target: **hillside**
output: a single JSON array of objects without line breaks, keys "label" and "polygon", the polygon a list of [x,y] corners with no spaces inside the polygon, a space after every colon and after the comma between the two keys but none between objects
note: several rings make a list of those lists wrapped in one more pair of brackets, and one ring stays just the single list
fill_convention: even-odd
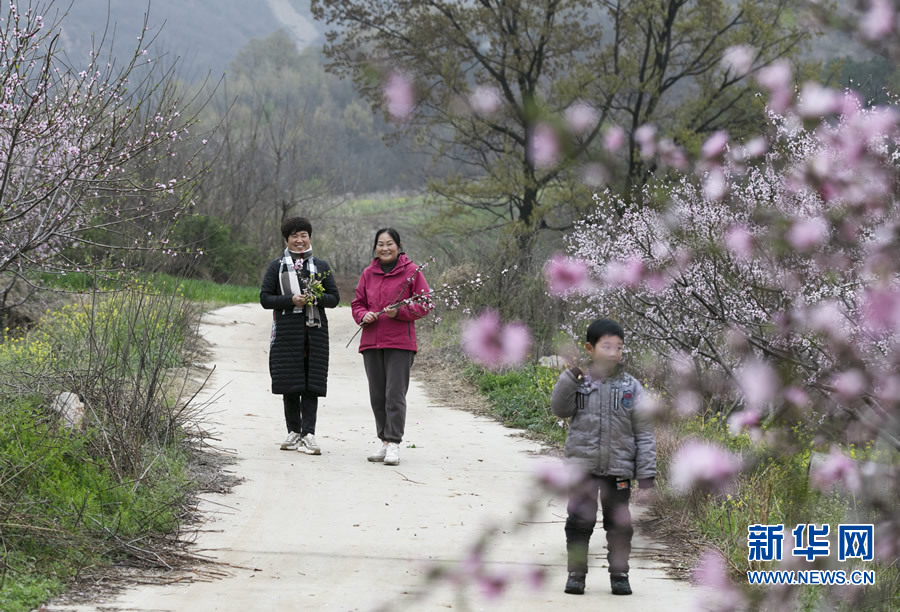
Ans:
[{"label": "hillside", "polygon": [[[149,3],[138,0],[75,0],[70,4],[57,0],[50,11],[45,11],[48,21],[56,13],[68,12],[63,21],[61,44],[75,65],[82,63],[90,50],[92,34],[99,40],[108,22],[112,33],[115,26],[115,54],[120,57],[129,55],[133,51],[149,5],[148,27],[152,35],[159,35],[154,45],[157,56],[164,53],[170,58],[178,57],[182,75],[188,78],[203,77],[210,70],[215,77],[221,75],[239,50],[252,38],[262,38],[279,29],[287,31],[301,48],[322,40],[309,12],[308,0],[266,0],[251,3],[246,0],[153,0]],[[108,41],[103,47],[109,49]]]}]

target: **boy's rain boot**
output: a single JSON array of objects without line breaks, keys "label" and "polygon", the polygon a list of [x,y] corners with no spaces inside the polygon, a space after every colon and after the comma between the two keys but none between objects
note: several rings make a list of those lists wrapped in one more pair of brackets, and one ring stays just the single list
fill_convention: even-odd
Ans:
[{"label": "boy's rain boot", "polygon": [[585,589],[585,584],[586,574],[579,572],[569,572],[565,588],[565,593],[572,594],[583,594]]},{"label": "boy's rain boot", "polygon": [[610,573],[611,590],[614,595],[630,595],[632,592],[629,581],[628,574],[626,573]]}]

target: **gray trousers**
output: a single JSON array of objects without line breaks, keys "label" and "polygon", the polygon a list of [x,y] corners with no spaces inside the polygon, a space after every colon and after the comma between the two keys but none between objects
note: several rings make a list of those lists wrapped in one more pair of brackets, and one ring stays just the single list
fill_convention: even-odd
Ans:
[{"label": "gray trousers", "polygon": [[406,394],[409,386],[410,372],[416,352],[400,349],[368,349],[362,352],[368,382],[371,406],[375,417],[377,436],[381,441],[400,443],[404,434],[406,415]]}]

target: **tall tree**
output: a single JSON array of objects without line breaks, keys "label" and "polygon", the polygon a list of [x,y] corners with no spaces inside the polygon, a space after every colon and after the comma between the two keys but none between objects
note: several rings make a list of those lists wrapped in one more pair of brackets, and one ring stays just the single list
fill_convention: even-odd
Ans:
[{"label": "tall tree", "polygon": [[[312,0],[313,15],[331,26],[325,51],[333,71],[351,76],[375,108],[384,102],[384,84],[372,74],[407,75],[416,82],[416,101],[402,124],[439,159],[451,157],[467,170],[431,183],[433,191],[462,209],[487,211],[500,223],[513,224],[525,235],[569,217],[556,215],[572,201],[576,164],[566,161],[597,150],[604,125],[621,124],[628,138],[629,168],[619,187],[632,188],[643,183],[649,175],[638,154],[635,135],[639,126],[653,121],[675,139],[691,146],[697,135],[725,128],[734,132],[761,115],[761,105],[754,100],[743,77],[794,51],[807,34],[792,23],[790,10],[797,0],[602,0],[485,0],[463,3],[440,0]],[[740,74],[721,66],[724,50],[742,43],[758,49]]]},{"label": "tall tree", "polygon": [[198,212],[216,216],[244,242],[267,253],[281,242],[278,229],[283,218],[299,212],[321,221],[324,215],[333,213],[335,199],[348,192],[363,192],[409,186],[408,178],[401,176],[404,164],[398,152],[387,149],[381,139],[386,127],[372,115],[351,84],[325,72],[320,52],[310,49],[299,51],[295,41],[282,30],[265,38],[252,40],[232,61],[226,82],[207,110],[205,121],[218,128],[212,138],[216,152],[208,177],[196,194]]},{"label": "tall tree", "polygon": [[191,158],[176,153],[193,120],[185,111],[187,102],[178,98],[172,70],[160,70],[145,48],[151,43],[145,27],[131,56],[121,64],[103,57],[100,43],[82,67],[71,67],[61,58],[59,22],[45,21],[40,12],[49,6],[28,6],[21,10],[11,3],[0,20],[0,198],[0,311],[17,279],[33,276],[34,271],[64,272],[89,265],[90,253],[165,249],[158,230],[165,229],[186,206],[179,189],[198,173],[191,169]]}]

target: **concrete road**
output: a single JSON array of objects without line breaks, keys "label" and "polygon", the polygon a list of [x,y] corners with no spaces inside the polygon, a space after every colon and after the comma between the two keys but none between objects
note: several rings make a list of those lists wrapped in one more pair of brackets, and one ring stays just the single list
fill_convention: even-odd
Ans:
[{"label": "concrete road", "polygon": [[[614,597],[609,591],[602,529],[595,534],[585,595],[565,595],[564,501],[543,495],[539,517],[527,525],[514,525],[523,501],[533,489],[530,478],[539,460],[537,445],[490,420],[430,400],[426,388],[414,381],[409,392],[407,432],[397,468],[365,461],[376,440],[361,357],[355,347],[344,349],[355,328],[347,307],[330,312],[332,346],[328,397],[320,402],[317,436],[324,453],[318,457],[278,450],[285,434],[281,398],[270,393],[267,360],[271,315],[255,304],[226,307],[205,316],[202,333],[213,346],[211,361],[217,368],[206,393],[221,393],[211,418],[223,444],[239,457],[233,471],[247,480],[228,495],[207,495],[202,506],[211,518],[196,544],[199,550],[231,565],[224,580],[165,586],[143,586],[127,590],[112,600],[66,610],[214,611],[301,610],[429,610],[580,611],[614,607],[617,611],[692,610],[701,590],[667,577],[663,567],[649,558],[649,551],[660,546],[636,534],[631,575],[634,596]],[[487,525],[499,525],[501,534],[487,555],[489,571],[519,576],[501,597],[490,599],[478,585],[456,590],[446,583],[418,599],[431,562],[459,563]],[[535,565],[545,568],[547,581],[538,591],[522,577]]]}]

